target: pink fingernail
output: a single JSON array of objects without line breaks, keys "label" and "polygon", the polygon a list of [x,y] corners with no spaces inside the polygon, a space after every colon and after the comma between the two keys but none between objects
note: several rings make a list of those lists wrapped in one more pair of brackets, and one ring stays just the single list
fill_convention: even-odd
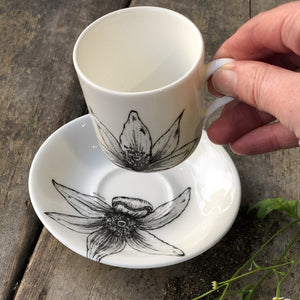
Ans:
[{"label": "pink fingernail", "polygon": [[229,96],[236,97],[238,96],[237,89],[237,75],[235,71],[233,69],[233,65],[234,64],[230,63],[223,66],[214,73],[212,77],[212,83],[217,92],[221,93],[221,94]]}]

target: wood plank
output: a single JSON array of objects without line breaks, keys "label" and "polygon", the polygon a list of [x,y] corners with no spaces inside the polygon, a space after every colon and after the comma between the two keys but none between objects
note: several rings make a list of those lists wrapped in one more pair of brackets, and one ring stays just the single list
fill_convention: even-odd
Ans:
[{"label": "wood plank", "polygon": [[[299,149],[295,149],[250,157],[242,157],[231,154],[240,172],[243,189],[242,207],[238,217],[231,231],[214,247],[202,255],[188,262],[164,268],[149,270],[129,270],[111,267],[92,262],[72,252],[58,242],[44,229],[29,264],[16,296],[15,300],[32,299],[106,299],[162,299],[166,300],[183,299],[190,299],[209,289],[212,280],[220,280],[228,278],[279,226],[286,221],[284,216],[279,215],[269,218],[267,222],[258,225],[257,219],[246,214],[247,207],[251,204],[266,197],[280,196],[289,199],[299,199],[299,173],[300,167]],[[197,0],[190,1],[134,0],[131,5],[152,5],[170,8],[184,14],[196,23],[201,30],[205,39],[207,52],[206,61],[210,60],[221,43],[232,34],[241,25],[247,20],[250,14],[255,14],[272,6],[271,0],[264,6],[263,1],[256,1],[260,6],[255,6],[250,11],[248,1],[242,0],[203,1]],[[261,260],[267,262],[277,255],[284,244],[293,233],[288,231],[279,244],[273,245],[271,251],[262,256]],[[274,281],[267,283],[266,288],[260,290],[256,299],[271,299],[274,295]],[[300,298],[299,290],[291,282],[286,284],[284,290],[285,296],[295,300]],[[292,274],[299,281],[300,265]]]},{"label": "wood plank", "polygon": [[8,299],[12,296],[13,288],[22,275],[34,246],[42,228],[30,204],[27,185],[29,168],[34,154],[45,138],[53,131],[66,122],[82,114],[85,110],[85,105],[72,63],[72,48],[77,37],[84,27],[97,17],[110,11],[127,5],[127,1],[109,1],[104,5],[99,5],[99,1],[91,0],[84,2],[77,0],[71,2],[59,1],[37,1],[33,0],[21,1],[8,1],[0,0],[0,26],[1,30],[0,41],[0,88],[1,92],[0,99],[1,114],[0,119],[1,152],[0,159],[1,172],[0,225],[1,229],[0,238],[1,249],[0,254],[0,299]]},{"label": "wood plank", "polygon": [[263,1],[257,0],[251,0],[250,10],[250,14],[252,17],[263,11],[269,10],[283,4],[290,2],[291,1],[279,0],[267,0]]},{"label": "wood plank", "polygon": [[164,283],[160,278],[166,276],[168,268],[157,269],[153,271],[137,270],[131,270],[112,267],[93,262],[72,252],[61,244],[50,235],[47,230],[43,230],[42,234],[34,254],[34,256],[29,265],[24,279],[16,296],[15,300],[32,299],[101,299],[109,300],[122,299],[161,299]]}]

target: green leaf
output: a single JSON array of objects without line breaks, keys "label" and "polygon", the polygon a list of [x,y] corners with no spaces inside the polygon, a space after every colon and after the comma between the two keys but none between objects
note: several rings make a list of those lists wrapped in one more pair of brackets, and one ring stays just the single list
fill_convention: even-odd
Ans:
[{"label": "green leaf", "polygon": [[254,209],[258,209],[257,214],[258,218],[260,219],[264,219],[271,211],[276,210],[283,211],[287,212],[290,217],[299,219],[299,217],[297,213],[297,209],[298,201],[296,200],[291,200],[287,201],[282,199],[283,198],[269,198],[261,201],[255,204],[251,207],[249,208],[248,212],[252,211]]}]

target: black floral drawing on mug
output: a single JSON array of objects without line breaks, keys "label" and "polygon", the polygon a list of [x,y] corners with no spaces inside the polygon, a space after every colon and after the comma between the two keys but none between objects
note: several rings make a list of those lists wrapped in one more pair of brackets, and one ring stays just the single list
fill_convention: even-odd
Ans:
[{"label": "black floral drawing on mug", "polygon": [[46,215],[69,229],[79,233],[88,234],[86,241],[87,253],[87,257],[96,261],[100,262],[103,257],[121,252],[127,245],[135,250],[148,254],[158,255],[181,256],[185,255],[182,250],[166,242],[149,232],[162,227],[170,223],[181,215],[189,203],[191,191],[190,187],[187,188],[179,195],[174,200],[166,202],[154,209],[151,203],[145,200],[121,196],[113,197],[111,206],[105,202],[103,197],[99,195],[90,195],[84,194],[56,182],[52,180],[54,187],[63,197],[80,215],[72,215],[55,212],[45,212]]},{"label": "black floral drawing on mug", "polygon": [[148,172],[157,171],[168,169],[170,165],[177,164],[186,159],[192,152],[200,139],[195,139],[192,141],[177,149],[179,143],[180,133],[180,123],[183,113],[182,112],[168,130],[153,144],[149,130],[141,120],[137,111],[132,110],[129,114],[126,122],[123,126],[123,128],[118,141],[108,128],[96,117],[91,108],[88,108],[96,123],[99,135],[98,140],[104,153],[118,166],[136,171]]}]

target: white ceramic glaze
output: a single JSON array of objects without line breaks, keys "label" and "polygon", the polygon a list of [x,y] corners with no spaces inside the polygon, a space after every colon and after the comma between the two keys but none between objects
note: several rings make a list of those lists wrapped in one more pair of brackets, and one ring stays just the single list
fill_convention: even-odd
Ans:
[{"label": "white ceramic glaze", "polygon": [[[29,189],[31,201],[38,216],[47,229],[61,242],[73,251],[105,264],[129,268],[155,268],[180,263],[196,256],[210,248],[222,238],[234,222],[239,208],[241,192],[239,179],[235,166],[223,147],[211,144],[204,130],[200,142],[193,154],[177,167],[164,171],[148,173],[140,173],[119,168],[110,162],[100,149],[93,128],[90,116],[86,115],[67,124],[55,132],[45,141],[34,158],[29,175]],[[113,203],[118,209],[118,215],[126,215],[127,219],[137,220],[137,215],[144,227],[139,232],[144,240],[139,246],[131,244],[135,237],[125,238],[125,247],[118,248],[118,253],[112,254],[117,249],[112,244],[104,256],[100,246],[88,241],[92,235],[99,243],[105,228],[97,225],[78,229],[69,223],[80,221],[84,226],[86,219],[93,220],[94,224],[106,217],[102,212],[105,207],[110,213]],[[151,204],[153,211],[161,209],[161,227],[156,220],[152,222],[147,211],[134,211],[134,216],[126,214],[126,205],[133,207],[142,203],[146,208]],[[113,232],[109,242],[114,243]],[[168,209],[173,217],[166,216]],[[133,230],[140,226],[135,223]],[[120,219],[118,225],[124,225]],[[158,219],[157,213],[153,219]],[[90,200],[91,204],[85,205]],[[96,255],[100,251],[102,255]]]},{"label": "white ceramic glaze", "polygon": [[[222,65],[233,60],[227,59],[216,60],[207,65],[204,64],[204,44],[200,31],[191,21],[179,13],[159,7],[134,7],[116,11],[102,17],[87,27],[79,37],[74,47],[73,60],[89,111],[93,116],[95,132],[103,151],[117,166],[137,171],[150,172],[170,168],[181,162],[191,154],[199,142],[202,132],[204,117],[208,115],[203,105],[203,89],[209,76]],[[224,101],[220,101],[210,107],[209,114],[221,105],[227,104],[229,97]]]}]

